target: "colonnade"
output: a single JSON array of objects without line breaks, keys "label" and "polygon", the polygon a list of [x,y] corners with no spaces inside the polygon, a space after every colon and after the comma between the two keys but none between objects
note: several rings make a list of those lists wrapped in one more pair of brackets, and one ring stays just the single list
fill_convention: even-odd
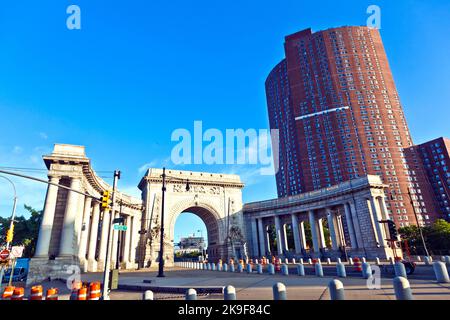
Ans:
[{"label": "colonnade", "polygon": [[[103,269],[106,257],[109,227],[112,214],[108,211],[101,210],[101,205],[98,199],[99,195],[90,197],[73,191],[67,191],[67,196],[64,200],[63,193],[59,193],[61,188],[53,184],[61,184],[62,176],[49,176],[49,181],[42,220],[35,254],[35,258],[77,258],[84,270],[93,272]],[[136,256],[136,249],[139,240],[138,233],[141,221],[139,215],[125,214],[116,211],[113,218],[124,217],[127,228],[126,232],[113,231],[111,257],[112,265],[116,264],[118,255],[121,265],[126,268],[134,267]],[[82,188],[82,175],[72,177],[64,177],[64,181],[74,190],[85,192]]]}]

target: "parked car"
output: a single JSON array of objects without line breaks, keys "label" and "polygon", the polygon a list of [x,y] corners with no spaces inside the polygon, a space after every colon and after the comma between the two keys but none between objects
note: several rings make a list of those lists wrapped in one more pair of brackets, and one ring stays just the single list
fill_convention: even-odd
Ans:
[{"label": "parked car", "polygon": [[[22,282],[26,280],[27,278],[29,267],[29,260],[31,259],[25,258],[20,258],[18,259],[17,259],[12,277],[12,282]],[[1,282],[5,283],[9,282],[11,275],[12,268],[11,267],[7,269],[6,269],[4,274],[3,281]]]}]

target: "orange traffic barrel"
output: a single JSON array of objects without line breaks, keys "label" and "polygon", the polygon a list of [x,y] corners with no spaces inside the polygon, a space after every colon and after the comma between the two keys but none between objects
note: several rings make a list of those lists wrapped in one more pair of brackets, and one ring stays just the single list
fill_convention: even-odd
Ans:
[{"label": "orange traffic barrel", "polygon": [[82,287],[83,286],[81,281],[73,281],[72,284],[72,289],[70,297],[70,300],[79,300],[78,297],[78,292]]},{"label": "orange traffic barrel", "polygon": [[47,290],[46,296],[46,300],[58,300],[58,289],[56,288],[51,288]]},{"label": "orange traffic barrel", "polygon": [[15,288],[14,286],[6,286],[2,295],[2,300],[7,300],[11,299],[12,296]]},{"label": "orange traffic barrel", "polygon": [[11,298],[11,300],[23,300],[24,294],[24,288],[22,287],[18,287],[14,289],[13,294]]},{"label": "orange traffic barrel", "polygon": [[275,259],[275,271],[281,271],[281,266],[279,260],[280,259]]},{"label": "orange traffic barrel", "polygon": [[79,289],[77,293],[77,300],[83,300],[81,301],[87,300],[87,295],[88,291],[87,287],[83,287]]},{"label": "orange traffic barrel", "polygon": [[30,290],[30,299],[28,300],[43,300],[43,287],[40,285],[36,285],[38,286],[33,286]]},{"label": "orange traffic barrel", "polygon": [[355,271],[361,272],[362,270],[362,268],[360,260],[358,257],[356,257],[353,259],[354,263],[354,267]]},{"label": "orange traffic barrel", "polygon": [[89,284],[89,300],[100,300],[101,294],[101,286],[99,282],[94,282]]}]

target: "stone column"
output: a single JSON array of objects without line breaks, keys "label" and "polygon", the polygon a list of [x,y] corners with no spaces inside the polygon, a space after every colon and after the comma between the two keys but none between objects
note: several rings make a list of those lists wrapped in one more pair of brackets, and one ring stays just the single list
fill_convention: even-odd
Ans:
[{"label": "stone column", "polygon": [[327,216],[329,230],[332,243],[332,249],[334,250],[338,250],[339,246],[338,233],[338,228],[336,228],[335,219],[335,215],[332,211],[331,208],[326,208],[326,212]]},{"label": "stone column", "polygon": [[349,234],[351,245],[351,247],[355,249],[359,248],[358,242],[357,242],[354,229],[354,222],[350,211],[349,204],[345,202],[344,207],[346,222]]},{"label": "stone column", "polygon": [[282,239],[281,230],[280,220],[279,216],[276,216],[274,217],[275,221],[275,227],[276,231],[277,247],[278,255],[282,255],[283,253]]},{"label": "stone column", "polygon": [[257,224],[257,220],[256,218],[252,218],[251,223],[252,241],[252,255],[253,257],[257,257],[259,252],[258,247]]},{"label": "stone column", "polygon": [[140,238],[139,232],[141,224],[140,219],[139,221],[138,216],[132,216],[132,226],[133,232],[131,235],[131,243],[129,261],[133,268],[135,267],[136,259],[136,252]]},{"label": "stone column", "polygon": [[[44,209],[42,221],[40,226],[38,239],[36,247],[35,257],[41,257],[48,258],[49,254],[49,250],[52,230],[53,225],[57,199],[58,187],[54,185],[49,184],[48,186]],[[49,176],[49,182],[59,184],[60,177],[54,176]]]},{"label": "stone column", "polygon": [[380,212],[377,207],[376,200],[374,197],[371,197],[370,202],[372,214],[372,221],[375,226],[376,230],[376,235],[377,241],[381,247],[385,247],[385,241],[384,239],[386,238],[383,232],[383,230],[380,222],[379,222],[381,219]]},{"label": "stone column", "polygon": [[[75,227],[75,223],[78,209],[80,207],[79,204],[80,197],[78,193],[70,191],[68,193],[63,225],[60,245],[59,256],[64,257],[71,256],[75,256],[76,254],[75,250],[77,238]],[[80,190],[81,186],[81,177],[72,177],[71,179],[70,188],[76,190]]]},{"label": "stone column", "polygon": [[267,246],[267,253],[269,254],[273,253],[271,252],[270,237],[268,230],[268,227],[263,228],[265,229],[265,241],[267,242],[265,242]]},{"label": "stone column", "polygon": [[79,249],[81,238],[84,212],[85,208],[85,199],[86,197],[84,195],[78,194],[78,206],[76,210],[77,213],[75,219],[75,233],[77,237],[77,246],[76,255],[78,256]]},{"label": "stone column", "polygon": [[131,221],[131,217],[129,214],[126,218],[126,223],[127,229],[125,232],[125,236],[123,248],[123,262],[124,262],[126,267],[127,267],[129,263],[130,245],[131,236],[132,230]]},{"label": "stone column", "polygon": [[258,221],[259,240],[260,256],[265,256],[266,254],[265,244],[266,240],[265,233],[266,235],[265,229],[263,223],[263,218],[259,218]]},{"label": "stone column", "polygon": [[287,237],[287,224],[283,224],[281,229],[282,231],[282,245],[284,250],[288,251],[289,249],[289,247]]},{"label": "stone column", "polygon": [[309,221],[311,229],[312,238],[313,244],[313,249],[315,253],[319,253],[320,252],[319,239],[318,231],[316,225],[316,221],[315,217],[314,212],[315,211],[311,210],[309,212]]},{"label": "stone column", "polygon": [[300,236],[302,249],[307,249],[306,235],[305,234],[304,221],[300,222]]},{"label": "stone column", "polygon": [[358,244],[358,248],[364,248],[364,244],[362,235],[361,228],[359,223],[358,214],[354,202],[353,204],[352,202],[348,204],[353,223],[355,234],[356,241]]},{"label": "stone column", "polygon": [[99,221],[100,207],[100,203],[97,201],[95,201],[93,207],[92,219],[89,238],[88,261],[88,270],[89,272],[93,272],[97,271],[97,262],[95,259],[97,241],[98,235]]},{"label": "stone column", "polygon": [[100,247],[98,260],[99,264],[99,268],[102,269],[104,268],[104,264],[106,260],[106,251],[108,243],[108,237],[110,222],[111,213],[107,210],[103,212],[102,226],[101,231]]},{"label": "stone column", "polygon": [[324,235],[323,224],[323,219],[321,218],[317,220],[317,224],[319,236],[319,244],[321,248],[326,248],[326,244]]},{"label": "stone column", "polygon": [[84,210],[81,231],[80,229],[81,235],[79,249],[78,256],[80,260],[80,264],[83,264],[86,259],[87,245],[89,232],[90,220],[91,210],[92,198],[90,197],[85,197],[84,206]]},{"label": "stone column", "polygon": [[301,246],[299,230],[299,225],[298,218],[296,214],[292,214],[291,216],[292,222],[292,228],[294,240],[295,252],[296,253],[298,254],[301,253]]}]

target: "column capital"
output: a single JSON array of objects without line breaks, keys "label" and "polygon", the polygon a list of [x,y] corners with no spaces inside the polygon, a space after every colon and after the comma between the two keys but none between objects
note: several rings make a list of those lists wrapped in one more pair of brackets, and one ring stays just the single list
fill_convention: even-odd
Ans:
[{"label": "column capital", "polygon": [[48,175],[48,178],[49,182],[58,183],[61,178],[61,176],[59,175],[55,175],[51,174],[53,175]]}]

